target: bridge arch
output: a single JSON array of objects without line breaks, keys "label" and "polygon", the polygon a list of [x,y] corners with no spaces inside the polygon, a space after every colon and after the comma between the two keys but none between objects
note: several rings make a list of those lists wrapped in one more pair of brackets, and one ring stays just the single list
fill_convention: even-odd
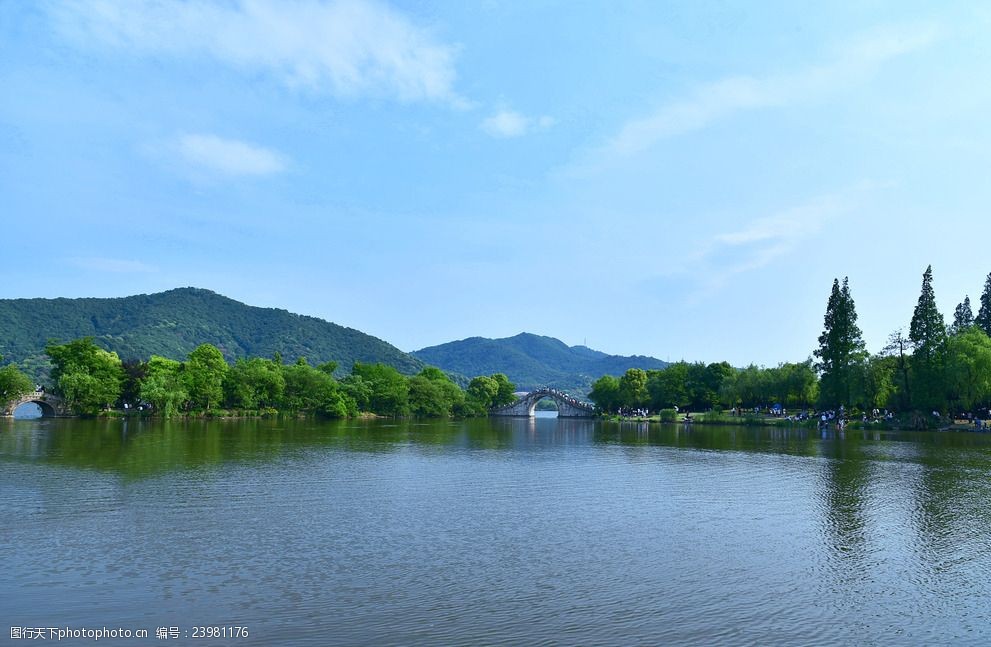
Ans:
[{"label": "bridge arch", "polygon": [[522,396],[512,404],[491,409],[489,414],[495,416],[533,417],[537,402],[545,398],[549,398],[555,401],[558,407],[558,417],[594,417],[596,413],[594,406],[578,399],[564,392],[545,387],[530,392]]},{"label": "bridge arch", "polygon": [[13,417],[16,409],[24,404],[32,403],[38,405],[42,412],[42,417],[67,417],[73,415],[67,409],[62,399],[55,395],[50,393],[38,391],[22,395],[7,402],[0,405],[0,417]]}]

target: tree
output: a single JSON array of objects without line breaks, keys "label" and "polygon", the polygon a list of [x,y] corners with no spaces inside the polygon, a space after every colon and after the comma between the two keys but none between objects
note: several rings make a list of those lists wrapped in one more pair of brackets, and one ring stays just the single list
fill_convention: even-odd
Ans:
[{"label": "tree", "polygon": [[449,379],[447,375],[437,368],[433,367],[427,367],[419,374],[409,379],[409,398],[410,410],[413,415],[431,417],[444,417],[463,412],[465,396],[461,389]]},{"label": "tree", "polygon": [[646,386],[647,384],[647,374],[643,369],[637,368],[629,368],[620,379],[619,384],[619,394],[622,405],[626,407],[637,408],[647,405],[648,394]]},{"label": "tree", "polygon": [[834,279],[824,318],[824,330],[819,339],[819,348],[813,353],[820,361],[815,365],[821,375],[820,382],[820,402],[825,406],[849,405],[857,399],[854,391],[855,377],[866,357],[865,348],[861,332],[857,324],[857,315],[846,276],[841,286],[838,280]]},{"label": "tree", "polygon": [[283,382],[282,394],[278,404],[279,408],[288,411],[316,411],[338,387],[336,382],[331,375],[333,371],[326,371],[310,366],[304,357],[300,357],[294,365],[281,367]]},{"label": "tree", "polygon": [[492,403],[493,406],[502,406],[510,404],[516,401],[515,390],[515,386],[504,373],[496,373],[489,376],[498,384],[498,391]]},{"label": "tree", "polygon": [[951,337],[947,342],[945,369],[946,383],[951,400],[964,409],[971,409],[987,403],[991,395],[991,339],[979,328],[972,326]]},{"label": "tree", "polygon": [[687,362],[681,361],[669,365],[663,369],[648,372],[646,388],[649,402],[649,407],[654,410],[676,407],[686,407],[691,399],[687,388],[688,380],[689,366]]},{"label": "tree", "polygon": [[974,325],[974,318],[971,307],[969,296],[965,296],[964,301],[957,305],[954,314],[954,320],[951,329],[952,334],[956,334]]},{"label": "tree", "polygon": [[239,358],[228,372],[224,385],[230,403],[233,407],[250,410],[273,407],[282,402],[286,384],[282,365],[273,360],[255,357],[249,359]]},{"label": "tree", "polygon": [[591,390],[588,396],[600,410],[608,413],[612,413],[617,411],[620,405],[619,389],[620,389],[619,379],[611,375],[604,375],[594,382]]},{"label": "tree", "polygon": [[895,390],[895,373],[897,369],[897,360],[891,356],[880,354],[869,357],[864,367],[863,383],[864,403],[865,408],[883,408],[887,406],[890,399]]},{"label": "tree", "polygon": [[369,400],[369,406],[372,412],[383,415],[398,416],[409,415],[409,384],[408,379],[392,367],[381,363],[367,364],[356,362],[352,369],[352,375],[359,376],[371,386],[371,394]]},{"label": "tree", "polygon": [[983,291],[980,300],[980,305],[978,314],[975,320],[975,324],[979,326],[987,335],[991,336],[991,273],[989,273],[985,283]]},{"label": "tree", "polygon": [[811,359],[807,359],[805,362],[780,364],[777,368],[779,382],[778,389],[779,400],[788,408],[798,407],[803,408],[807,407],[815,401],[818,395],[818,380]]},{"label": "tree", "polygon": [[33,391],[35,387],[30,378],[17,368],[16,364],[8,364],[0,369],[0,403],[12,400]]},{"label": "tree", "polygon": [[909,336],[914,348],[912,363],[915,399],[913,405],[927,408],[940,409],[946,404],[943,389],[943,362],[946,343],[946,328],[942,313],[937,309],[932,282],[932,269],[930,264],[924,273],[920,297],[914,311],[910,326]]},{"label": "tree", "polygon": [[484,415],[492,406],[499,393],[499,383],[491,377],[483,376],[478,376],[471,380],[466,391],[466,405],[474,415]]},{"label": "tree", "polygon": [[177,415],[186,405],[189,399],[189,394],[183,379],[183,365],[177,361],[153,355],[146,365],[145,374],[140,382],[139,393],[141,399],[151,404],[158,413],[165,417],[171,417]]},{"label": "tree", "polygon": [[49,343],[46,347],[46,351],[53,364],[51,375],[56,390],[70,407],[79,413],[87,415],[95,415],[102,409],[112,406],[120,398],[124,377],[123,366],[117,354],[109,352],[95,345],[91,336],[60,345]]},{"label": "tree", "polygon": [[185,365],[184,377],[188,391],[194,407],[205,410],[211,409],[217,406],[222,402],[224,394],[223,386],[229,367],[219,349],[210,344],[204,343],[191,352]]},{"label": "tree", "polygon": [[888,343],[880,353],[885,356],[895,358],[895,377],[893,381],[893,391],[897,399],[899,407],[903,409],[910,408],[912,400],[909,375],[911,340],[906,337],[902,329],[898,329],[889,335]]},{"label": "tree", "polygon": [[141,399],[140,392],[142,382],[146,376],[148,367],[146,362],[135,359],[131,359],[123,362],[124,380],[122,388],[121,399],[124,403],[132,405]]}]

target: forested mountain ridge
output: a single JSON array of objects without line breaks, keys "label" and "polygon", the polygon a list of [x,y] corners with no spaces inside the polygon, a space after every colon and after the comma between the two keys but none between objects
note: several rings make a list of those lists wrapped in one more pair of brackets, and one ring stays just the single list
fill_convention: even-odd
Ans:
[{"label": "forested mountain ridge", "polygon": [[544,385],[562,389],[578,395],[585,395],[595,379],[603,375],[622,375],[628,368],[663,369],[668,363],[652,357],[611,355],[582,346],[569,346],[555,338],[526,333],[521,333],[513,337],[498,339],[474,337],[413,351],[412,355],[429,364],[449,372],[465,375],[481,375],[499,372],[504,373],[523,391]]},{"label": "forested mountain ridge", "polygon": [[229,362],[240,357],[270,357],[279,352],[287,363],[303,355],[313,365],[328,361],[339,362],[338,372],[348,372],[355,361],[386,363],[405,373],[413,373],[423,368],[421,362],[384,341],[359,331],[313,317],[291,313],[285,310],[250,306],[205,289],[179,288],[160,293],[113,298],[0,299],[0,353],[6,361],[15,361],[33,375],[39,375],[45,366],[44,347],[49,340],[63,342],[89,336],[105,349],[117,352],[123,360],[136,359],[145,360],[153,354],[181,361],[200,344],[209,343],[218,347]]}]

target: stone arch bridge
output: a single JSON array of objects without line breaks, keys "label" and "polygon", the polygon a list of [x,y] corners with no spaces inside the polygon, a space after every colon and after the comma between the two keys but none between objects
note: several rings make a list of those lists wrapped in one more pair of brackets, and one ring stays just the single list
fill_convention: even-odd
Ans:
[{"label": "stone arch bridge", "polygon": [[558,407],[558,417],[592,417],[596,415],[595,407],[589,403],[583,402],[563,392],[549,388],[541,388],[526,394],[510,405],[490,409],[489,415],[496,416],[533,417],[535,408],[538,401],[544,398],[550,398],[556,402]]},{"label": "stone arch bridge", "polygon": [[37,404],[41,409],[43,417],[73,417],[74,415],[62,399],[54,394],[41,391],[36,391],[19,396],[4,403],[0,403],[0,417],[13,417],[15,411],[21,404],[32,403]]}]

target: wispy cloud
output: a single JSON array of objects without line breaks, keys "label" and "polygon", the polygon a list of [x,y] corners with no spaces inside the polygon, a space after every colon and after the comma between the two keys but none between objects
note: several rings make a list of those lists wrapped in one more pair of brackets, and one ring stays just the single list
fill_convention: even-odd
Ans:
[{"label": "wispy cloud", "polygon": [[549,128],[555,123],[554,119],[546,115],[538,117],[528,117],[518,112],[507,109],[501,109],[482,121],[481,126],[482,130],[493,137],[502,138],[512,138],[519,137],[528,133]]},{"label": "wispy cloud", "polygon": [[936,41],[940,34],[939,26],[928,24],[882,28],[841,48],[830,61],[787,74],[760,76],[735,76],[699,86],[686,97],[669,102],[646,116],[634,119],[623,125],[598,152],[598,157],[626,156],[648,149],[662,140],[702,129],[712,123],[742,111],[783,106],[816,99],[855,85],[876,73],[879,67],[893,59],[924,48]]},{"label": "wispy cloud", "polygon": [[92,271],[111,273],[145,273],[158,272],[157,268],[138,261],[123,259],[100,257],[71,257],[65,259],[68,264],[77,268]]},{"label": "wispy cloud", "polygon": [[219,172],[226,175],[239,176],[259,176],[275,174],[284,171],[287,165],[286,158],[278,152],[246,142],[232,139],[227,139],[208,134],[185,134],[180,136],[175,146],[177,152],[184,161],[199,168]]},{"label": "wispy cloud", "polygon": [[814,248],[816,239],[830,223],[856,209],[864,194],[886,185],[867,181],[838,192],[816,197],[801,204],[767,216],[756,218],[738,229],[716,234],[701,248],[692,265],[701,264],[706,270],[704,279],[710,292],[719,289],[733,277],[762,268],[784,257],[795,254],[806,247]]},{"label": "wispy cloud", "polygon": [[264,71],[290,87],[300,87],[344,97],[385,96],[405,101],[438,101],[460,106],[467,103],[454,92],[456,47],[438,42],[430,31],[417,25],[401,12],[372,0],[341,0],[330,2],[314,0],[257,0],[164,2],[160,0],[64,0],[51,5],[50,11],[60,32],[83,47],[99,44],[137,55],[187,57],[206,56],[234,68],[251,72]]}]

